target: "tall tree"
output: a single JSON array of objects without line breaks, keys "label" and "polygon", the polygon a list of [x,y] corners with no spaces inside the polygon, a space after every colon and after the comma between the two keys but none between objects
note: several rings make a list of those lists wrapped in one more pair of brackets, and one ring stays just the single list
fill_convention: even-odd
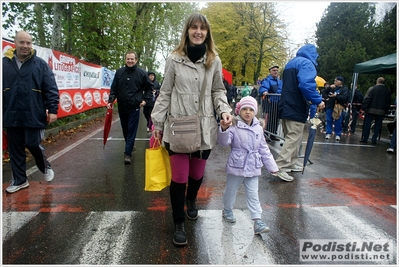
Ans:
[{"label": "tall tree", "polygon": [[[319,75],[331,82],[336,76],[340,75],[344,77],[349,87],[353,72],[353,68],[355,64],[388,54],[396,51],[396,8],[392,9],[392,13],[387,13],[384,19],[378,24],[376,18],[376,10],[375,3],[331,3],[317,25],[316,36],[319,55],[318,63]],[[358,78],[361,85],[359,89],[365,92],[369,86],[375,84],[376,75],[362,75]],[[387,80],[392,82],[392,79]]]},{"label": "tall tree", "polygon": [[[197,3],[156,3],[152,2],[144,3],[122,2],[97,3],[93,2],[55,3],[25,3],[3,2],[3,30],[8,30],[19,27],[31,33],[35,43],[43,47],[48,47],[62,51],[87,61],[113,69],[119,68],[123,63],[124,53],[128,50],[135,50],[142,59],[140,63],[143,68],[153,70],[159,67],[158,58],[165,57],[163,53],[168,52],[175,47],[176,36],[180,36],[182,21],[197,9]],[[10,32],[10,38],[16,33]]]},{"label": "tall tree", "polygon": [[62,3],[54,3],[53,8],[53,13],[54,15],[51,39],[51,43],[50,48],[53,49],[60,51],[63,49],[62,38],[62,34],[63,30],[62,23],[63,19],[65,16],[64,8],[64,4]]},{"label": "tall tree", "polygon": [[208,18],[212,26],[213,35],[220,52],[219,54],[226,69],[233,72],[234,78],[236,84],[241,84],[245,82],[255,83],[258,77],[266,75],[268,67],[271,63],[283,65],[287,61],[286,47],[284,44],[284,36],[285,28],[282,22],[278,19],[278,15],[275,9],[275,3],[265,2],[260,3],[209,3],[207,8],[201,10]]},{"label": "tall tree", "polygon": [[327,11],[323,16],[317,26],[316,35],[319,57],[319,75],[330,81],[335,77],[339,75],[344,77],[347,82],[352,76],[353,68],[354,64],[366,60],[372,51],[374,46],[371,42],[374,42],[373,35],[375,22],[374,17],[375,11],[375,7],[366,3],[331,3],[327,9]]}]

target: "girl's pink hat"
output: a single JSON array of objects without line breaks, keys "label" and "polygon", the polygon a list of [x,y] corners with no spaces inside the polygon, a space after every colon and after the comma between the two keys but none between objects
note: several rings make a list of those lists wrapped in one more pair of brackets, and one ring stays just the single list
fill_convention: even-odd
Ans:
[{"label": "girl's pink hat", "polygon": [[248,107],[254,110],[255,114],[256,115],[258,111],[258,104],[256,100],[256,99],[251,96],[247,96],[242,98],[241,99],[236,105],[236,107],[235,112],[237,116],[240,112],[242,108],[247,107]]}]

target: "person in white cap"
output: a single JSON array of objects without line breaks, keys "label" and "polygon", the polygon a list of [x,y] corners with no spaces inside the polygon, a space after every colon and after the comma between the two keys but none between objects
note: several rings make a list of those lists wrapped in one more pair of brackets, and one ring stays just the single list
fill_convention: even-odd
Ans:
[{"label": "person in white cap", "polygon": [[[223,120],[221,121],[218,133],[218,143],[222,146],[230,146],[231,150],[226,165],[226,186],[224,191],[223,200],[224,207],[222,215],[224,219],[228,222],[234,223],[236,220],[232,211],[236,198],[237,191],[242,184],[244,184],[247,204],[251,214],[251,218],[254,222],[254,233],[259,234],[264,233],[270,230],[261,219],[262,209],[259,201],[258,192],[258,176],[261,175],[261,167],[264,165],[271,174],[277,176],[278,173],[283,174],[279,170],[272,154],[269,149],[263,134],[263,128],[258,120],[255,116],[258,110],[258,104],[255,98],[248,96],[242,98],[236,105],[236,112],[237,116],[233,119],[232,127]],[[289,180],[293,180],[286,172],[284,179]]]}]

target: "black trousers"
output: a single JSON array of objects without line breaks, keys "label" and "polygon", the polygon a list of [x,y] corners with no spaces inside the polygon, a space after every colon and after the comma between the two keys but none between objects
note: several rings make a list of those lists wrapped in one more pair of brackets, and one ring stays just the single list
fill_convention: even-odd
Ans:
[{"label": "black trousers", "polygon": [[45,174],[46,167],[50,165],[45,154],[45,150],[41,143],[44,137],[44,129],[31,128],[17,127],[11,127],[7,128],[8,150],[9,150],[10,160],[14,185],[18,185],[22,184],[27,180],[26,171],[26,156],[25,147],[29,150],[35,160],[36,165],[41,172]]}]

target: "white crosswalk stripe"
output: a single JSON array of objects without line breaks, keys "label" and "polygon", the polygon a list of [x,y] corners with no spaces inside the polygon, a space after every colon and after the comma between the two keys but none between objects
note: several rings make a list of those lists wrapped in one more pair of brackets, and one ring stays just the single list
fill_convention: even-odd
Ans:
[{"label": "white crosswalk stripe", "polygon": [[[91,240],[82,240],[77,244],[85,244],[81,250],[81,255],[78,260],[78,264],[99,265],[115,265],[120,264],[121,257],[124,255],[124,250],[128,248],[127,243],[129,240],[129,235],[132,228],[132,222],[138,212],[124,211],[126,212],[91,212],[86,219],[87,224],[85,229],[92,232]],[[84,233],[83,237],[88,237]]]},{"label": "white crosswalk stripe", "polygon": [[34,217],[39,213],[37,212],[3,212],[2,214],[3,230],[3,242],[5,241],[4,240],[10,237],[26,224]]},{"label": "white crosswalk stripe", "polygon": [[236,223],[229,223],[222,220],[222,210],[200,210],[201,217],[200,226],[196,234],[196,238],[202,238],[204,239],[205,249],[209,258],[209,264],[216,265],[242,265],[246,264],[265,265],[275,264],[271,253],[266,246],[263,238],[267,238],[267,233],[260,236],[254,236],[253,224],[248,211],[237,210],[233,210],[236,219]]},{"label": "white crosswalk stripe", "polygon": [[[195,223],[194,231],[195,239],[189,241],[201,243],[199,254],[207,255],[208,264],[217,265],[272,265],[280,264],[266,244],[274,243],[270,238],[276,233],[266,233],[259,236],[254,235],[253,224],[248,210],[235,209],[233,211],[236,218],[236,223],[229,223],[222,220],[222,210],[199,210],[200,217]],[[124,264],[122,257],[126,254],[126,249],[135,249],[131,247],[132,230],[140,219],[142,212],[128,211],[106,211],[104,212],[91,212],[86,216],[84,224],[75,237],[77,241],[68,250],[65,262],[76,264],[95,265],[111,265]],[[356,215],[347,206],[335,206],[333,207],[303,207],[304,221],[307,229],[324,229],[323,232],[308,232],[303,235],[307,239],[311,238],[318,239],[375,240],[388,240],[394,244],[396,252],[396,239],[377,227]],[[36,216],[39,212],[3,212],[3,242],[14,234]]]}]

